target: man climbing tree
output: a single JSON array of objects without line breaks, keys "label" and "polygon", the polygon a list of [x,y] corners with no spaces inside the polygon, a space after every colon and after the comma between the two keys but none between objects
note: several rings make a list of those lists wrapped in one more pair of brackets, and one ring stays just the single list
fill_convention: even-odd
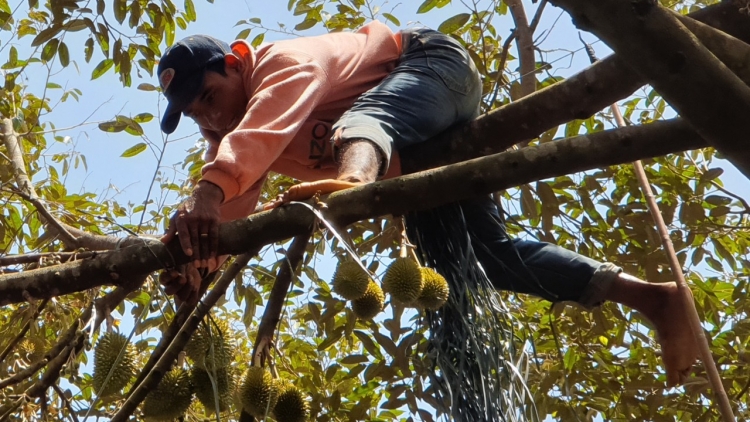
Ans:
[{"label": "man climbing tree", "polygon": [[[168,292],[187,302],[197,300],[201,269],[212,271],[218,267],[218,223],[247,216],[254,211],[265,179],[270,170],[305,181],[289,189],[280,200],[267,204],[268,208],[401,174],[399,151],[412,144],[423,142],[452,126],[477,117],[482,89],[474,63],[458,42],[436,31],[425,29],[407,30],[394,34],[385,26],[375,21],[355,33],[337,33],[273,43],[254,49],[243,40],[230,45],[207,36],[194,36],[181,40],[166,51],[158,67],[159,82],[169,103],[161,123],[163,132],[173,133],[182,114],[195,120],[209,144],[202,179],[172,218],[164,243],[172,241],[177,234],[184,252],[194,260],[191,265],[161,275]],[[536,295],[551,301],[575,301],[589,308],[610,300],[638,310],[656,326],[669,386],[683,382],[696,358],[695,340],[687,325],[674,316],[684,314],[685,304],[673,283],[648,283],[626,274],[612,263],[600,263],[552,244],[509,238],[497,205],[487,196],[459,203],[469,230],[476,255],[495,288]]]}]

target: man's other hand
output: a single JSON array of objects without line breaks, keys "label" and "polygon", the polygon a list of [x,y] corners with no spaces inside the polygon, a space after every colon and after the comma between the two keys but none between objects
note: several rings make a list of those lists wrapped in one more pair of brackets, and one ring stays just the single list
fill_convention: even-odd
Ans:
[{"label": "man's other hand", "polygon": [[201,276],[197,269],[191,264],[185,264],[175,269],[163,271],[159,277],[159,281],[165,288],[166,294],[175,295],[178,300],[178,304],[183,302],[192,303],[197,303],[201,281]]},{"label": "man's other hand", "polygon": [[204,268],[215,269],[217,265],[216,259],[218,251],[218,242],[220,214],[219,207],[223,199],[223,192],[219,187],[210,182],[200,181],[193,191],[191,197],[180,204],[175,214],[171,217],[168,230],[161,240],[165,244],[171,242],[177,234],[184,253],[192,258],[193,266],[197,268]]}]

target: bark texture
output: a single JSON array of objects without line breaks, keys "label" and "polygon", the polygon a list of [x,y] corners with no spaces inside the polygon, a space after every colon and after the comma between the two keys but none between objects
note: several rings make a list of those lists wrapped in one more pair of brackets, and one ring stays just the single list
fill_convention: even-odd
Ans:
[{"label": "bark texture", "polygon": [[[415,171],[422,165],[437,166],[487,155],[491,151],[499,151],[526,139],[532,139],[545,131],[574,119],[585,119],[615,102],[628,96],[647,83],[646,79],[635,72],[617,54],[605,58],[583,71],[564,81],[542,89],[529,96],[488,113],[471,123],[447,132],[424,144],[412,146],[403,154],[409,157],[419,157],[419,164],[410,159],[402,159],[402,167],[407,172]],[[690,17],[710,25],[745,42],[750,42],[750,15],[740,12],[740,6],[733,1],[725,1],[691,13]]]},{"label": "bark texture", "polygon": [[566,10],[579,28],[592,32],[603,40],[636,71],[648,79],[652,85],[682,117],[686,119],[702,136],[723,153],[746,177],[750,177],[750,152],[742,141],[750,131],[750,88],[701,43],[680,21],[673,12],[662,6],[655,0],[600,0],[596,2],[585,0],[552,0],[552,3]]},{"label": "bark texture", "polygon": [[[324,213],[333,224],[342,226],[364,219],[391,214],[402,214],[411,210],[422,210],[542,179],[707,146],[706,142],[684,122],[678,119],[637,126],[611,130],[502,153],[371,184],[333,194],[325,200],[328,206]],[[0,276],[0,305],[23,302],[31,298],[44,298],[86,290],[100,285],[117,284],[154,271],[188,262],[189,258],[182,253],[177,241],[166,246],[155,240],[141,239],[143,243],[115,251],[100,253],[93,257],[52,267]],[[272,211],[256,214],[244,219],[221,224],[219,253],[237,255],[256,248],[309,232],[314,222],[314,216],[307,207],[291,204]]]}]

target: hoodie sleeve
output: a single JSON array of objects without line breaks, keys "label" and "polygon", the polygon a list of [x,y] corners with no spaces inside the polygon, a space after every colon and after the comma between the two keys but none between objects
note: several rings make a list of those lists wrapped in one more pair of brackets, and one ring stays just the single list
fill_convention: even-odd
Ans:
[{"label": "hoodie sleeve", "polygon": [[223,190],[225,202],[243,194],[263,178],[272,164],[289,144],[301,126],[328,91],[330,86],[323,68],[311,58],[300,52],[283,50],[270,53],[258,62],[251,75],[245,75],[246,83],[250,83],[252,95],[244,117],[236,129],[224,137],[218,146],[214,160],[203,167],[203,179],[218,185]]},{"label": "hoodie sleeve", "polygon": [[259,197],[268,174],[265,174],[244,193],[224,202],[220,207],[220,214],[221,222],[225,222],[244,218],[254,213],[255,210],[258,204]]}]

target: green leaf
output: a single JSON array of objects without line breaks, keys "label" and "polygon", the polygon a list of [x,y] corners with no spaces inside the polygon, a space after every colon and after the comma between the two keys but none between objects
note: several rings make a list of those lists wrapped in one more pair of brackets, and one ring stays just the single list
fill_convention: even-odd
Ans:
[{"label": "green leaf", "polygon": [[62,30],[62,26],[53,26],[40,32],[34,39],[31,44],[32,47],[36,47],[41,45],[50,40]]},{"label": "green leaf", "polygon": [[701,182],[705,182],[710,181],[720,176],[725,171],[721,168],[712,168],[707,171],[701,175],[700,180]]},{"label": "green leaf", "polygon": [[121,154],[121,157],[128,158],[133,157],[141,153],[147,149],[147,144],[145,143],[139,143],[133,146],[134,147],[129,148]]},{"label": "green leaf", "polygon": [[51,39],[44,47],[41,56],[42,60],[46,61],[50,61],[54,57],[57,52],[59,41],[58,39]]},{"label": "green leaf", "polygon": [[262,42],[263,42],[265,33],[262,33],[253,38],[251,45],[255,48],[259,47]]},{"label": "green leaf", "polygon": [[147,83],[140,83],[137,88],[138,90],[147,91],[157,91],[160,89],[155,86],[151,84]]},{"label": "green leaf", "polygon": [[192,0],[185,0],[185,17],[186,17],[188,21],[195,21],[196,19],[196,14],[195,7]]},{"label": "green leaf", "polygon": [[448,34],[452,33],[456,31],[465,25],[470,19],[471,15],[467,13],[462,13],[449,18],[441,23],[438,28],[439,31]]},{"label": "green leaf", "polygon": [[318,20],[314,19],[310,19],[308,18],[303,21],[295,26],[295,30],[300,31],[306,30],[311,28],[317,24]]},{"label": "green leaf", "polygon": [[96,79],[100,77],[108,71],[114,64],[113,59],[104,59],[95,68],[92,73],[92,79]]},{"label": "green leaf", "polygon": [[0,0],[0,12],[2,12],[6,13],[10,15],[12,12],[11,8],[10,8],[8,3],[7,0]]},{"label": "green leaf", "polygon": [[84,52],[85,56],[85,60],[87,63],[91,61],[90,60],[93,54],[94,41],[93,38],[89,38],[85,43]]},{"label": "green leaf", "polygon": [[118,120],[113,121],[105,122],[99,124],[98,127],[101,131],[112,133],[120,132],[126,129],[127,125],[126,123]]},{"label": "green leaf", "polygon": [[239,32],[235,38],[236,39],[247,39],[251,32],[251,28],[247,28]]},{"label": "green leaf", "polygon": [[152,120],[155,117],[150,113],[140,113],[133,118],[134,121],[140,123],[146,123]]},{"label": "green leaf", "polygon": [[422,14],[427,12],[434,8],[437,5],[438,1],[436,0],[425,0],[419,7],[417,11],[417,14]]},{"label": "green leaf", "polygon": [[125,19],[127,15],[127,5],[125,0],[114,0],[114,14],[116,19],[121,25]]},{"label": "green leaf", "polygon": [[399,26],[401,25],[399,20],[396,17],[389,13],[383,13],[382,16],[386,19],[392,23],[397,26]]},{"label": "green leaf", "polygon": [[60,59],[60,62],[63,67],[67,67],[69,65],[70,61],[69,53],[67,45],[64,43],[60,43],[59,47],[58,48],[58,55]]}]

